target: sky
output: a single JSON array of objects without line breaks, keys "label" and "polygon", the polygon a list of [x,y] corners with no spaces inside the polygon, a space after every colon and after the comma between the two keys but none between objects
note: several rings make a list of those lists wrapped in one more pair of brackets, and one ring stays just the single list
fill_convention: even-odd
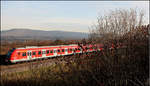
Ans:
[{"label": "sky", "polygon": [[146,24],[148,24],[149,20],[149,2],[147,1],[1,1],[1,30],[8,30],[14,28],[20,28],[18,29],[24,28],[40,30],[44,30],[48,31],[55,30],[67,31],[82,32],[89,32],[89,28],[94,24],[97,22],[97,17],[102,15],[106,15],[110,10],[114,10],[119,8],[123,9],[127,9],[134,8],[139,9],[137,10],[143,9],[145,13]]}]

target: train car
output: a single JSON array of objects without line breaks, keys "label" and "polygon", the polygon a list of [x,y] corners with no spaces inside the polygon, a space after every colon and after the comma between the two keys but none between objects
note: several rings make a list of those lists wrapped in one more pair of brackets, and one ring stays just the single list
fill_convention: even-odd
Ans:
[{"label": "train car", "polygon": [[[95,44],[97,45],[89,45],[83,46],[82,44],[82,47],[77,45],[78,44],[72,44],[70,45],[65,45],[49,46],[41,46],[43,47],[36,46],[32,46],[20,48],[14,48],[8,52],[7,59],[6,58],[7,63],[8,61],[12,63],[20,62],[25,61],[27,61],[39,59],[49,58],[59,56],[69,55],[79,53],[90,52],[98,50],[102,48],[102,46]],[[97,47],[99,48],[96,48]]]},{"label": "train car", "polygon": [[11,61],[9,62],[14,63],[24,61],[28,61],[37,59],[48,58],[58,56],[68,55],[70,54],[77,53],[73,51],[77,48],[78,48],[78,45],[74,44],[70,45],[66,45],[50,46],[41,46],[43,47],[33,46],[21,48],[15,48],[9,51],[7,57],[7,61]]}]

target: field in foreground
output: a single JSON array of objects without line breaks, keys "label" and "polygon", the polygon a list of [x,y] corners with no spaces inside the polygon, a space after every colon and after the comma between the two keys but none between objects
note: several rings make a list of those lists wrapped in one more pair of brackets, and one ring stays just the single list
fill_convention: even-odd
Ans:
[{"label": "field in foreground", "polygon": [[71,60],[63,59],[61,60],[66,60],[67,63],[57,63],[51,66],[38,68],[39,69],[32,69],[28,71],[18,73],[6,74],[2,75],[1,78],[1,86],[8,86],[13,84],[13,86],[48,86],[46,85],[55,86],[144,86],[148,84],[147,81],[149,73],[148,57],[146,53],[140,51],[143,50],[141,47],[137,47],[137,48],[133,55],[126,54],[126,49],[118,49],[117,52],[111,51],[107,51],[90,53],[82,55],[78,55],[72,56],[72,58],[76,58],[75,60]]}]

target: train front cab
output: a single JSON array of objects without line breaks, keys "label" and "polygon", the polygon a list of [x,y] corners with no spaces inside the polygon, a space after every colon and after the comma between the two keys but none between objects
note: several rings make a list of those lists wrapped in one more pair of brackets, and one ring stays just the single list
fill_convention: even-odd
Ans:
[{"label": "train front cab", "polygon": [[[10,62],[11,63],[15,63],[20,62],[27,61],[31,60],[31,53],[27,52],[27,50],[25,49],[13,49],[8,52],[7,59],[6,59],[8,63]],[[29,59],[29,57],[30,57],[30,58]]]},{"label": "train front cab", "polygon": [[14,63],[14,57],[13,59],[14,55],[14,54],[16,50],[14,47],[12,50],[11,48],[10,52],[9,50],[7,56],[5,60],[6,63]]}]

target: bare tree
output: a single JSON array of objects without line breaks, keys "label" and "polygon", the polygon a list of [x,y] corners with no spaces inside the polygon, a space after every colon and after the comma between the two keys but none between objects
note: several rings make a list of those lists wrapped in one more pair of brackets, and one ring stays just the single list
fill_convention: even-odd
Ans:
[{"label": "bare tree", "polygon": [[[99,37],[107,37],[108,39],[112,39],[122,36],[127,33],[134,30],[137,27],[135,26],[139,26],[143,25],[143,19],[144,15],[143,11],[139,11],[141,12],[139,13],[134,9],[127,10],[123,9],[117,9],[114,11],[110,11],[110,13],[108,15],[99,17],[97,19],[97,24],[95,26],[91,27],[95,29],[93,30],[94,29],[90,30],[91,34],[91,37],[97,37],[99,36],[94,36],[96,35],[100,35]],[[132,35],[133,35],[133,33],[129,34]]]},{"label": "bare tree", "polygon": [[[128,9],[130,10],[122,9],[117,9],[113,11],[111,11],[107,14],[106,15],[97,17],[97,23],[91,27],[90,32],[90,40],[95,41],[92,43],[101,43],[105,44],[103,45],[108,47],[104,47],[106,49],[104,50],[109,50],[110,46],[114,45],[114,52],[112,53],[115,53],[114,56],[117,62],[117,57],[118,59],[116,52],[118,52],[117,46],[119,45],[121,41],[127,47],[126,50],[126,55],[132,55],[132,54],[134,51],[133,43],[137,43],[135,42],[139,40],[135,40],[137,37],[142,40],[144,38],[142,38],[144,34],[143,33],[140,28],[139,30],[138,28],[140,27],[142,28],[143,23],[144,25],[144,13],[141,9],[140,11],[136,9]],[[133,41],[134,39],[134,42]]]}]

